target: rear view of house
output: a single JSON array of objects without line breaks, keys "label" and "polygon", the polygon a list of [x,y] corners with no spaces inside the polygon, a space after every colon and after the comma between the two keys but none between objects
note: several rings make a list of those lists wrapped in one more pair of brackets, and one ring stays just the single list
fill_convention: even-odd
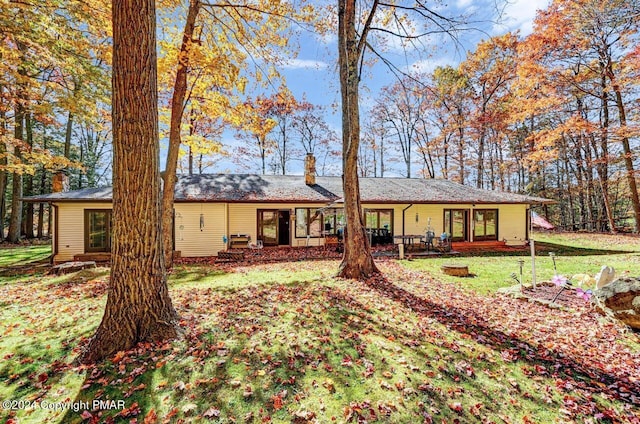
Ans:
[{"label": "rear view of house", "polygon": [[[340,177],[317,177],[305,180],[305,176],[277,176],[242,174],[211,174],[206,175],[180,176],[176,185],[174,217],[174,249],[183,257],[213,256],[228,247],[229,241],[240,236],[242,240],[260,241],[265,246],[322,246],[328,238],[343,231],[345,224],[342,201],[342,181]],[[521,195],[477,189],[445,180],[394,178],[360,178],[360,184],[365,226],[374,233],[385,233],[391,237],[404,234],[447,233],[453,241],[504,241],[508,244],[523,244],[529,239],[529,206],[548,200]],[[72,261],[76,255],[109,253],[111,248],[112,188],[92,188],[31,197],[24,200],[51,203],[54,213],[53,244],[54,262]]]}]

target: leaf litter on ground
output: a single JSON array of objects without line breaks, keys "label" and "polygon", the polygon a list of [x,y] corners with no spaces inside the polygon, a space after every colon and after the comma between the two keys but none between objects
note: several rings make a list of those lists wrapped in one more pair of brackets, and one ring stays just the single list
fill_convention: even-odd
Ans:
[{"label": "leaf litter on ground", "polygon": [[[428,273],[408,270],[393,260],[378,262],[384,274],[363,283],[332,278],[337,261],[309,261],[235,266],[222,274],[204,270],[196,283],[171,283],[172,296],[186,333],[182,340],[155,345],[144,344],[115,356],[110,362],[91,368],[74,367],[72,361],[87,337],[76,340],[55,360],[66,365],[57,367],[49,358],[20,353],[11,360],[33,360],[37,367],[17,376],[12,393],[25,393],[48,398],[67,374],[75,374],[85,379],[71,399],[126,399],[125,411],[82,411],[64,416],[71,422],[332,422],[639,422],[640,360],[634,337],[617,324],[605,320],[587,306],[573,311],[559,311],[505,297],[483,296],[431,278]],[[58,316],[57,320],[98,320],[106,277],[59,281],[57,288],[48,280],[28,286],[29,292],[4,288],[2,294],[22,305],[16,313],[25,318],[36,308],[37,299],[50,299],[39,310],[39,318]],[[48,331],[33,329],[22,337],[38,337]],[[31,381],[44,373],[47,377],[38,389]],[[14,420],[24,416],[11,412],[6,417]],[[227,283],[242,276],[242,285]],[[18,331],[11,325],[1,331]],[[2,344],[2,353],[11,349]],[[56,423],[54,416],[44,417]]]}]

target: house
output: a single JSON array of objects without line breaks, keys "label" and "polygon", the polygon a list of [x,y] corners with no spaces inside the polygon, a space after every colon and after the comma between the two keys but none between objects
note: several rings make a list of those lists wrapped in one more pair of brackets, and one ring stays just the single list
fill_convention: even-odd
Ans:
[{"label": "house", "polygon": [[[212,256],[225,249],[231,236],[242,234],[254,242],[260,240],[264,246],[311,246],[323,245],[327,236],[341,232],[345,223],[342,205],[342,177],[285,176],[239,174],[213,174],[205,175],[179,176],[176,187],[174,227],[175,249],[184,257]],[[504,241],[508,244],[524,244],[528,238],[530,205],[550,202],[546,199],[478,189],[439,179],[377,178],[360,178],[361,200],[367,228],[388,230],[391,235],[422,234],[431,229],[438,235],[443,232],[450,234],[453,241]],[[77,255],[110,251],[111,188],[90,188],[30,197],[25,201],[50,203],[53,207],[53,244],[54,262],[70,261]]]}]

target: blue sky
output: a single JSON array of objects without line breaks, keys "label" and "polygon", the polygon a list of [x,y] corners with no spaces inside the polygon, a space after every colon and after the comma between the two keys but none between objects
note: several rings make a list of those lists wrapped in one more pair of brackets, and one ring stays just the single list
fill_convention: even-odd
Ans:
[{"label": "blue sky", "polygon": [[[391,60],[400,70],[415,69],[428,73],[438,66],[451,65],[455,66],[464,59],[467,50],[471,50],[482,39],[512,31],[519,30],[521,35],[528,35],[532,30],[532,24],[537,10],[548,6],[549,0],[510,0],[504,8],[504,12],[498,22],[494,0],[453,0],[444,12],[448,16],[460,14],[471,15],[477,29],[461,33],[458,46],[447,36],[434,36],[423,44],[430,50],[428,56],[414,49],[401,46],[399,40],[387,39],[385,57]],[[305,33],[299,39],[300,50],[297,57],[289,60],[281,70],[286,79],[287,85],[296,98],[304,98],[313,104],[325,106],[328,112],[327,121],[339,133],[341,118],[337,108],[340,103],[340,90],[337,72],[337,37],[332,35],[321,37],[315,34]],[[381,88],[394,82],[395,77],[385,64],[377,63],[365,71],[361,85],[361,108],[363,117]],[[208,172],[220,172],[224,171],[241,172],[231,160],[223,160],[217,167]],[[296,174],[302,173],[302,162],[292,164],[291,173]],[[239,141],[229,134],[223,142],[228,145],[235,145]]]}]

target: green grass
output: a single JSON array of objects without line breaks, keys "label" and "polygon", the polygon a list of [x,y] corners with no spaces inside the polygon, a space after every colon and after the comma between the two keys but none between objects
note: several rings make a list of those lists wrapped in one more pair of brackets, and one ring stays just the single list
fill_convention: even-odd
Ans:
[{"label": "green grass", "polygon": [[[536,281],[549,281],[556,272],[569,277],[578,274],[588,274],[595,277],[603,265],[612,266],[618,275],[640,276],[640,239],[636,237],[600,235],[541,233],[535,233],[536,255],[535,259]],[[435,278],[439,280],[456,284],[483,294],[494,293],[498,288],[511,286],[518,283],[510,276],[514,273],[520,279],[520,260],[524,261],[523,270],[523,279],[525,284],[531,284],[533,276],[530,249],[527,247],[518,252],[501,253],[489,252],[447,257],[432,257],[402,261],[403,265],[410,269],[427,272]],[[465,278],[448,276],[442,272],[441,266],[446,264],[468,265],[469,271],[474,276]],[[554,269],[553,261],[550,252],[555,253],[556,271]]]},{"label": "green grass", "polygon": [[34,246],[14,247],[0,247],[0,268],[14,266],[26,265],[32,262],[36,262],[45,259],[51,255],[51,245],[32,245]]},{"label": "green grass", "polygon": [[[337,261],[298,262],[252,266],[226,271],[202,265],[175,267],[170,277],[171,297],[182,318],[185,338],[151,348],[143,346],[96,367],[76,367],[73,362],[100,321],[106,298],[107,267],[88,270],[64,276],[26,276],[24,280],[0,285],[0,399],[63,401],[123,400],[127,410],[89,411],[98,422],[144,422],[238,422],[304,423],[347,422],[414,423],[431,416],[436,421],[485,422],[586,422],[596,413],[613,414],[619,422],[640,410],[623,400],[600,394],[601,387],[589,377],[584,359],[537,347],[527,332],[510,324],[486,323],[462,307],[478,302],[523,316],[515,321],[532,322],[531,334],[539,327],[554,329],[553,319],[568,322],[566,312],[546,310],[524,303],[516,310],[509,301],[457,289],[462,285],[486,293],[509,278],[507,274],[517,270],[517,257],[503,257],[431,259],[380,263],[390,287],[336,279]],[[0,423],[13,416],[19,423],[83,423],[82,410],[55,411],[38,408],[28,411],[0,411]],[[477,278],[451,279],[449,285],[433,282],[428,275],[445,280],[438,272],[440,263],[460,260],[469,264]],[[599,267],[592,261],[638,260],[638,251],[610,256],[585,255],[581,266]],[[616,333],[619,345],[637,356],[638,348],[633,335]],[[590,316],[581,316],[582,323],[601,332],[615,331]],[[576,266],[576,257],[558,255],[559,271]],[[539,258],[541,273],[550,274],[547,257]],[[563,388],[566,381],[573,381],[574,389]],[[581,409],[567,412],[575,402]],[[544,343],[556,341],[552,333]]]}]

